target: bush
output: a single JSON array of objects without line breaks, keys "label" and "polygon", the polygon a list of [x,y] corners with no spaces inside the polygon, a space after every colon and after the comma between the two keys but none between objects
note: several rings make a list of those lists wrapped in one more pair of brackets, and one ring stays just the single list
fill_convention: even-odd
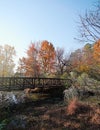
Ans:
[{"label": "bush", "polygon": [[9,120],[8,119],[4,119],[0,124],[0,130],[5,130],[7,125],[9,122]]},{"label": "bush", "polygon": [[74,86],[68,89],[64,90],[64,100],[65,102],[69,102],[71,100],[75,97],[78,97],[78,93],[76,88]]},{"label": "bush", "polygon": [[65,79],[68,77],[68,73],[64,72],[66,73],[62,73],[64,74],[60,76],[60,78]]},{"label": "bush", "polygon": [[88,105],[79,101],[77,98],[73,98],[69,103],[67,109],[67,114],[70,115],[82,113],[82,114],[85,113],[90,112],[90,111],[92,108]]},{"label": "bush", "polygon": [[84,86],[88,83],[86,83],[88,78],[88,74],[84,73],[82,73],[77,79],[77,83],[81,86]]},{"label": "bush", "polygon": [[77,78],[77,73],[75,72],[70,72],[70,77],[73,82],[75,82]]},{"label": "bush", "polygon": [[78,102],[77,98],[73,98],[70,102],[67,109],[67,114],[70,115],[75,114],[76,110],[78,106]]}]

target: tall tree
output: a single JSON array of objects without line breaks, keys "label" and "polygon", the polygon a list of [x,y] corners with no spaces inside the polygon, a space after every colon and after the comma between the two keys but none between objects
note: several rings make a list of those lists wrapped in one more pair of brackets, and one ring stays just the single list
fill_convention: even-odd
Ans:
[{"label": "tall tree", "polygon": [[31,43],[26,53],[27,55],[27,57],[23,57],[20,59],[19,60],[19,65],[18,70],[20,74],[21,72],[21,75],[29,76],[33,76],[38,77],[39,75],[40,69],[38,59],[38,49],[36,48],[36,44],[35,43]]},{"label": "tall tree", "polygon": [[70,58],[70,60],[73,70],[75,70],[79,72],[87,72],[88,73],[91,68],[92,68],[94,60],[93,59],[93,48],[92,44],[88,44],[90,43],[87,44],[81,49],[76,50],[75,52],[71,53]]},{"label": "tall tree", "polygon": [[100,40],[96,41],[93,45],[93,50],[92,48],[93,52],[91,60],[93,61],[90,72],[91,77],[95,78],[99,80],[100,80]]},{"label": "tall tree", "polygon": [[82,62],[82,49],[79,49],[75,50],[75,51],[71,53],[70,58],[70,62],[72,66],[73,71],[74,70],[77,70],[78,69],[79,71],[80,65]]},{"label": "tall tree", "polygon": [[18,70],[19,70],[19,73],[24,73],[25,76],[33,76],[37,77],[41,75],[46,75],[44,74],[48,75],[54,72],[55,56],[56,55],[55,50],[52,43],[50,43],[47,41],[43,41],[39,43],[31,43],[31,44],[28,49],[26,53],[27,55],[27,57],[24,57],[20,59]]},{"label": "tall tree", "polygon": [[0,47],[0,76],[5,76],[3,77],[8,76],[12,76],[14,73],[14,68],[15,66],[13,58],[16,54],[14,47],[11,46],[6,44],[7,45],[1,46]]},{"label": "tall tree", "polygon": [[48,74],[50,74],[54,73],[55,69],[54,64],[55,66],[55,62],[56,54],[55,49],[52,43],[49,42],[45,40],[46,41],[42,41],[41,43],[40,52],[40,59],[39,57],[41,64],[41,69],[42,73],[50,75]]},{"label": "tall tree", "polygon": [[90,70],[92,66],[94,61],[93,58],[93,45],[88,43],[83,47],[82,52],[82,62],[83,70],[85,71],[89,71]]},{"label": "tall tree", "polygon": [[21,58],[19,58],[19,63],[18,61],[19,67],[18,65],[17,71],[15,75],[16,76],[25,76],[26,70],[25,62],[25,58],[23,57]]},{"label": "tall tree", "polygon": [[96,42],[95,43],[93,47],[94,52],[93,50],[94,59],[96,60],[96,63],[100,64],[100,40],[99,40]]}]

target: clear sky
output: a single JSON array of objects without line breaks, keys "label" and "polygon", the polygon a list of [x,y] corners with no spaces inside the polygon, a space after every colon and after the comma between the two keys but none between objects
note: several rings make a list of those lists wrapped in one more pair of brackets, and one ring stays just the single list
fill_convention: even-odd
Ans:
[{"label": "clear sky", "polygon": [[96,0],[0,0],[0,45],[8,44],[14,46],[17,53],[17,55],[16,59],[25,55],[25,52],[29,45],[31,41],[34,42],[41,40],[47,40],[51,42],[52,42],[55,47],[60,47],[65,48],[66,52],[68,52],[76,49],[81,47],[83,45],[74,39],[78,34],[77,30],[78,26],[77,22],[79,21],[79,14],[84,14],[87,8],[88,9],[92,8]]}]

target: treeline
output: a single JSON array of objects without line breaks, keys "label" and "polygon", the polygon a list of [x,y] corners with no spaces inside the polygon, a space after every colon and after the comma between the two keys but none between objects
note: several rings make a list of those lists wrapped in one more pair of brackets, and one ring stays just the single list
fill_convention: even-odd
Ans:
[{"label": "treeline", "polygon": [[44,40],[44,41],[32,43],[29,46],[26,52],[26,57],[23,57],[19,59],[18,67],[16,71],[16,73],[14,73],[14,68],[15,66],[14,61],[14,57],[16,53],[15,49],[9,45],[5,45],[0,47],[0,76],[23,76],[42,77],[59,77],[66,78],[70,73],[71,72],[76,72],[79,74],[83,73],[84,72],[95,78],[99,78],[100,72],[100,40],[99,40],[93,44],[86,44],[83,48],[75,50],[76,51],[72,52],[71,53],[66,55],[66,53],[64,49],[62,48],[57,48],[55,49],[54,45],[48,41]]},{"label": "treeline", "polygon": [[75,50],[75,51],[70,54],[66,54],[65,50],[63,48],[59,48],[55,49],[54,45],[51,43],[45,40],[46,41],[43,41],[35,43],[31,43],[26,53],[27,55],[27,56],[20,59],[19,60],[19,65],[17,71],[21,76],[25,76],[44,77],[64,77],[68,76],[70,72],[76,72],[80,74],[84,72],[89,74],[91,76],[95,76],[93,77],[99,78],[100,70],[100,40],[99,40],[93,44],[86,44],[83,48]]}]

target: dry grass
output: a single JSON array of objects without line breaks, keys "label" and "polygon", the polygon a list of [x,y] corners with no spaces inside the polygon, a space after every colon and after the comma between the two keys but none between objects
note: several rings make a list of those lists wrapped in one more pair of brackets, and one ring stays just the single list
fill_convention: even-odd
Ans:
[{"label": "dry grass", "polygon": [[91,117],[91,123],[98,124],[100,125],[100,109],[98,108],[94,108],[94,112]]},{"label": "dry grass", "polygon": [[[19,117],[22,115],[23,115],[25,116],[25,120],[26,124],[25,123],[26,128],[23,130],[100,130],[100,107],[98,106],[93,105],[89,105],[85,103],[81,102],[76,98],[75,98],[71,100],[68,106],[64,105],[58,105],[58,103],[38,103],[37,105],[31,104],[25,107],[25,109],[19,110],[19,108],[13,116],[17,114],[17,117]],[[6,130],[21,130],[23,129],[15,128],[14,126],[14,129],[11,125],[9,126],[8,126]],[[23,119],[18,118],[18,122]]]}]

